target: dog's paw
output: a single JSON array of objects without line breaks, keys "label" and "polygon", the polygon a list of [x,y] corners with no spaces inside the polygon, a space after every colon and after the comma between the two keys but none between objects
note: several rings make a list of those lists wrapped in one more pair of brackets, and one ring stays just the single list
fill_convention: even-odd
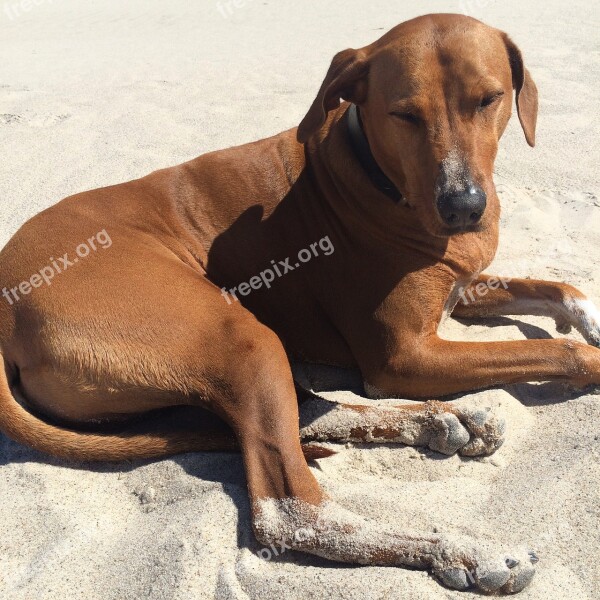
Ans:
[{"label": "dog's paw", "polygon": [[444,546],[434,561],[433,572],[445,586],[453,589],[462,590],[474,588],[487,593],[503,593],[507,594],[519,592],[529,585],[535,574],[535,565],[538,561],[537,555],[533,552],[525,549],[521,549],[508,553],[502,553],[486,544],[456,544],[449,543]]},{"label": "dog's paw", "polygon": [[554,317],[558,333],[568,333],[573,326],[577,329],[590,345],[600,348],[600,312],[596,307],[592,301],[584,298],[569,297],[564,300],[559,316]]},{"label": "dog's paw", "polygon": [[504,443],[505,424],[504,420],[496,416],[490,408],[469,409],[453,407],[451,412],[444,412],[434,416],[432,422],[434,432],[429,441],[429,448],[440,453],[451,455],[457,452],[465,456],[481,456],[493,454]]}]

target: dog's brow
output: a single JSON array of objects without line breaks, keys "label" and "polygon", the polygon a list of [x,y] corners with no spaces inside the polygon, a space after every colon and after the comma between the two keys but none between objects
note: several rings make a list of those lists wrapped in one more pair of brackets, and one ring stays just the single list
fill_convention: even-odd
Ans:
[{"label": "dog's brow", "polygon": [[501,82],[494,78],[489,77],[485,77],[480,80],[476,84],[471,91],[474,95],[490,95],[490,96],[504,92],[504,88]]},{"label": "dog's brow", "polygon": [[399,100],[395,100],[389,108],[389,112],[408,112],[417,114],[421,112],[421,108],[415,98],[410,97]]}]

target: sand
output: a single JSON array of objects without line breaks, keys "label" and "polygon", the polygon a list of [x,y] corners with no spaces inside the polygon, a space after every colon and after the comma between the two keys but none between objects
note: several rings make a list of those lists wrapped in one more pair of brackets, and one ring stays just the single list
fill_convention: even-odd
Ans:
[{"label": "sand", "polygon": [[[366,44],[400,21],[425,12],[467,12],[509,32],[521,47],[540,90],[541,109],[537,149],[529,149],[515,119],[508,128],[498,157],[497,178],[503,205],[501,246],[491,272],[566,280],[600,302],[600,189],[598,17],[595,5],[583,0],[518,2],[511,0],[320,2],[316,0],[238,0],[238,9],[227,3],[144,0],[90,2],[37,0],[36,4],[11,0],[0,7],[0,133],[3,149],[0,165],[0,244],[4,244],[26,219],[70,193],[134,178],[211,150],[264,137],[296,125],[307,110],[334,52]],[[157,462],[104,466],[63,464],[22,447],[0,435],[0,597],[12,600],[241,599],[469,599],[477,596],[444,589],[426,572],[389,568],[343,566],[292,551],[264,561],[251,534],[243,468],[238,455],[195,453]],[[339,504],[360,514],[414,530],[444,532],[534,548],[541,558],[535,580],[520,599],[600,599],[600,398],[571,392],[556,384],[524,385],[464,395],[457,403],[468,407],[493,406],[507,421],[507,442],[494,456],[482,459],[451,457],[399,445],[335,446],[340,453],[312,468],[322,485]],[[474,324],[447,322],[443,334],[454,339],[483,340],[559,336],[551,319],[521,318]],[[359,403],[354,373],[299,367],[303,377],[334,400]]]}]

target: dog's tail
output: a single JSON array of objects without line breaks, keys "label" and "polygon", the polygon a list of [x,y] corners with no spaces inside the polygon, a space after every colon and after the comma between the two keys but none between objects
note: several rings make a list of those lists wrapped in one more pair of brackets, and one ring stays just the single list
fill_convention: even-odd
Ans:
[{"label": "dog's tail", "polygon": [[[233,432],[225,429],[217,429],[213,432],[195,431],[189,428],[180,429],[169,427],[168,418],[166,423],[153,422],[151,428],[135,425],[130,429],[116,433],[105,433],[81,432],[47,423],[29,412],[19,404],[12,393],[5,368],[2,368],[2,357],[0,353],[0,431],[12,439],[41,452],[65,459],[80,461],[116,461],[159,458],[187,452],[208,451],[239,451],[239,446]],[[309,444],[301,446],[308,461],[329,456],[336,453],[321,446]]]}]

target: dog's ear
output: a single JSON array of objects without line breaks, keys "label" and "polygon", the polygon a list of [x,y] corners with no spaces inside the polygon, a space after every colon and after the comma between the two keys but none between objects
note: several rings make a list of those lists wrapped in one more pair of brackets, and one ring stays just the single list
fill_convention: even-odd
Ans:
[{"label": "dog's ear", "polygon": [[512,73],[513,87],[516,92],[516,101],[518,116],[527,141],[531,147],[535,146],[535,139],[538,109],[538,90],[529,72],[524,65],[522,54],[520,50],[507,34],[503,34],[504,40],[508,53]]},{"label": "dog's ear", "polygon": [[365,50],[347,49],[336,54],[332,61],[328,71],[317,95],[308,112],[298,127],[297,138],[300,143],[305,143],[310,135],[316,131],[324,124],[329,111],[339,106],[340,98],[351,102],[360,103],[366,98],[366,76],[368,72],[368,62]]}]

